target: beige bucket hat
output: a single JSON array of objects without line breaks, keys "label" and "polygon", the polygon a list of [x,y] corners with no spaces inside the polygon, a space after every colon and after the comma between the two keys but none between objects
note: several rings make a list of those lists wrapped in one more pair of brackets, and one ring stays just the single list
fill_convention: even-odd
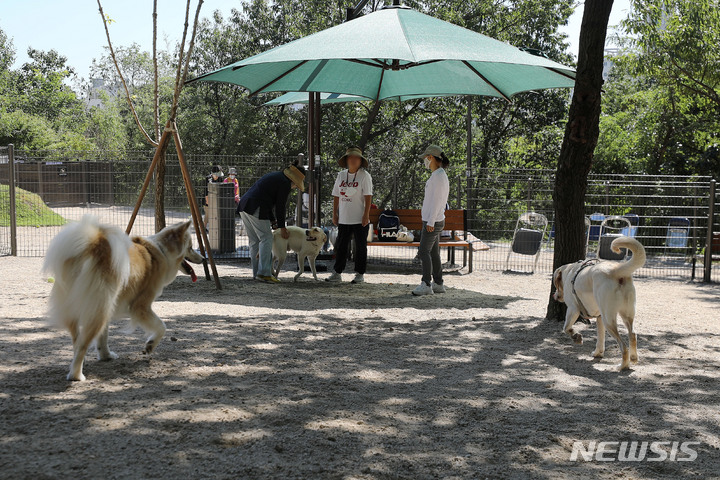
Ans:
[{"label": "beige bucket hat", "polygon": [[299,189],[301,192],[305,192],[305,187],[304,182],[305,176],[295,165],[291,165],[283,170],[284,175],[290,179]]},{"label": "beige bucket hat", "polygon": [[367,168],[369,164],[361,149],[357,147],[351,147],[346,150],[344,155],[338,160],[338,164],[343,168],[347,168],[347,157],[352,156],[356,156],[361,157],[362,161],[361,168]]}]

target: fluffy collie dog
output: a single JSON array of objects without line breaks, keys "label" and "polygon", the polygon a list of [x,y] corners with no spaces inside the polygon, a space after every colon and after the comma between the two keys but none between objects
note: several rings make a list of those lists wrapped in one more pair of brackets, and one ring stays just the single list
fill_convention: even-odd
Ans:
[{"label": "fluffy collie dog", "polygon": [[165,324],[152,310],[152,303],[175,278],[179,269],[192,276],[194,282],[197,277],[188,262],[202,263],[204,259],[193,250],[188,222],[168,227],[156,234],[145,238],[137,236],[131,237],[117,227],[100,224],[95,217],[87,215],[80,221],[67,226],[51,241],[42,270],[54,274],[55,280],[50,296],[50,316],[52,321],[68,329],[72,339],[74,355],[67,380],[84,380],[83,364],[88,348],[96,341],[99,360],[111,360],[118,357],[108,349],[108,324],[115,318],[129,317],[134,325],[138,325],[149,334],[143,353],[150,354],[165,333]]}]

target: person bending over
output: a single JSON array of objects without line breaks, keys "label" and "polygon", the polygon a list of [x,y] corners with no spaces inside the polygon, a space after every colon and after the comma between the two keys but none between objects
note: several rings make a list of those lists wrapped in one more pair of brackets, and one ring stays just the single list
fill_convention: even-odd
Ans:
[{"label": "person bending over", "polygon": [[240,199],[236,211],[241,216],[249,241],[253,278],[266,283],[279,283],[278,279],[272,275],[272,254],[273,232],[272,228],[274,224],[281,229],[281,236],[286,239],[290,237],[285,226],[287,197],[294,187],[304,191],[305,168],[294,164],[281,171],[268,173],[259,179]]}]

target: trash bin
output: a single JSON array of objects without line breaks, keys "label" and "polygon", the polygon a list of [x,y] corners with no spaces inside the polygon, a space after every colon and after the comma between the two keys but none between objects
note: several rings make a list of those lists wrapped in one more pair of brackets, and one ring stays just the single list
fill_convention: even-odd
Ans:
[{"label": "trash bin", "polygon": [[229,253],[235,251],[235,210],[236,206],[234,200],[234,184],[228,183],[210,183],[208,186],[208,211],[207,226],[209,233],[210,248],[213,252],[222,253]]}]

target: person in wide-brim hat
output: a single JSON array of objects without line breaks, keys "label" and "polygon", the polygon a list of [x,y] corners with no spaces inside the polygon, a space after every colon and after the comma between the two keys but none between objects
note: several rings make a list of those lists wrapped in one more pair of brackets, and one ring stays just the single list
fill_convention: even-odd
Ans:
[{"label": "person in wide-brim hat", "polygon": [[258,280],[268,283],[278,283],[279,281],[273,274],[272,260],[273,226],[277,228],[282,238],[289,239],[289,233],[286,226],[287,200],[293,188],[304,190],[305,169],[298,163],[294,163],[281,171],[275,171],[265,174],[252,185],[241,198],[235,212],[240,215],[247,234],[253,277]]},{"label": "person in wide-brim hat", "polygon": [[354,262],[355,276],[351,283],[363,283],[367,264],[367,241],[370,228],[370,221],[369,214],[372,203],[373,188],[371,175],[366,169],[369,163],[359,147],[351,146],[337,162],[344,169],[338,172],[332,192],[333,200],[333,224],[338,227],[338,233],[335,245],[335,264],[333,268],[334,272],[325,280],[331,282],[340,282],[349,257],[351,245],[354,239],[353,258]]},{"label": "person in wide-brim hat", "polygon": [[338,160],[339,166],[343,168],[347,168],[347,158],[350,156],[356,156],[362,159],[361,168],[368,168],[369,164],[361,149],[357,147],[351,147],[346,150],[345,154]]}]

